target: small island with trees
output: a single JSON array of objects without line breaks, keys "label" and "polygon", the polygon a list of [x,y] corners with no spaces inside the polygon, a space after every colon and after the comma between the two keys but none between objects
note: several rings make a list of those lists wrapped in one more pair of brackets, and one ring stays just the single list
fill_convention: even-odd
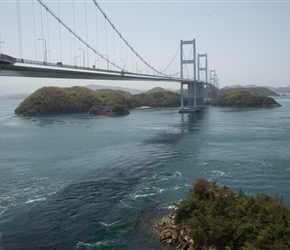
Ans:
[{"label": "small island with trees", "polygon": [[56,87],[43,87],[37,90],[26,98],[15,110],[15,114],[22,116],[34,116],[52,114],[59,114],[83,112],[96,115],[105,115],[110,116],[121,115],[125,115],[129,114],[129,109],[143,106],[158,107],[178,107],[180,104],[180,99],[179,94],[169,91],[155,92],[157,91],[149,91],[144,93],[133,95],[127,92],[107,89],[101,90],[93,90],[86,87],[75,86],[75,87],[66,88]]},{"label": "small island with trees", "polygon": [[282,250],[289,249],[290,243],[290,210],[283,203],[283,197],[277,196],[273,198],[266,194],[258,194],[254,196],[245,195],[241,188],[236,195],[228,186],[218,187],[215,182],[210,182],[203,178],[199,178],[193,183],[193,187],[189,191],[186,198],[176,203],[171,215],[159,221],[155,225],[156,232],[159,236],[161,241],[166,244],[175,245],[175,249],[190,250],[201,250],[205,249],[218,250],[236,250],[263,249]]},{"label": "small island with trees", "polygon": [[212,106],[220,106],[241,107],[279,107],[282,106],[278,103],[271,97],[260,95],[259,95],[248,90],[242,89],[238,89],[228,92],[227,92],[216,98],[212,100]]}]

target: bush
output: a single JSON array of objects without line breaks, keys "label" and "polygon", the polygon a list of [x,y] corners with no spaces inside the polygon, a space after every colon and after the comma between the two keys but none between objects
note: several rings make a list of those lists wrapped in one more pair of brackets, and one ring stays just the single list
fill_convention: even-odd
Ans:
[{"label": "bush", "polygon": [[251,107],[273,107],[280,106],[273,98],[269,97],[262,96],[251,92],[247,90],[239,89],[229,92],[228,92],[216,98],[212,101],[212,106],[230,106]]},{"label": "bush", "polygon": [[67,88],[53,87],[44,87],[37,90],[23,101],[15,111],[15,113],[24,116],[32,116],[46,114],[65,113],[88,112],[92,114],[108,114],[104,112],[105,106],[115,107],[111,108],[110,115],[115,115],[114,110],[116,110],[116,114],[120,114],[123,112],[128,115],[127,104],[130,104],[130,100],[120,93],[111,91],[110,92],[100,91],[96,91],[83,87],[76,86],[76,87]]},{"label": "bush", "polygon": [[176,205],[176,209],[172,212],[175,214],[175,223],[179,229],[187,228],[194,242],[194,249],[202,249],[212,247],[216,248],[217,250],[232,249],[288,249],[290,245],[290,210],[283,205],[282,198],[278,197],[274,199],[266,194],[258,194],[254,197],[245,195],[241,189],[237,195],[229,188],[225,186],[221,188],[217,187],[215,182],[210,182],[202,178],[196,180],[193,184],[193,188],[189,190],[186,198]]},{"label": "bush", "polygon": [[138,94],[133,96],[131,99],[133,103],[137,104],[139,104],[135,106],[142,106],[161,107],[176,107],[180,106],[180,95],[176,93],[169,91],[165,91],[167,92],[160,92],[144,93]]}]

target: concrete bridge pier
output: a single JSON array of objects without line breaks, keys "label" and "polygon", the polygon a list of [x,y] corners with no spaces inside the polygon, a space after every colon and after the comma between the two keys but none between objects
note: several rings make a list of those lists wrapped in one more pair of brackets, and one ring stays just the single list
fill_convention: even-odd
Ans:
[{"label": "concrete bridge pier", "polygon": [[[179,113],[188,113],[199,112],[201,107],[204,107],[204,84],[203,82],[193,81],[185,81],[181,82],[181,106],[179,110]],[[183,86],[187,84],[187,92],[185,95]],[[187,105],[184,105],[185,101],[186,98],[187,100]]]},{"label": "concrete bridge pier", "polygon": [[197,107],[196,98],[196,82],[190,82],[192,83],[188,83],[188,96],[187,94],[188,100],[188,107],[195,108]]},{"label": "concrete bridge pier", "polygon": [[204,107],[204,83],[202,82],[197,82],[197,107],[202,108],[200,107]]}]

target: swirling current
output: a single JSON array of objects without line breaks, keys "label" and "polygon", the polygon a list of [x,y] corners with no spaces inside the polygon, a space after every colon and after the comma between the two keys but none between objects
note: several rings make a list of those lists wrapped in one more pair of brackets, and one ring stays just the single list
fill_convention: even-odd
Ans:
[{"label": "swirling current", "polygon": [[193,181],[200,177],[218,181],[218,185],[228,185],[236,191],[241,187],[246,194],[266,193],[283,196],[284,203],[290,208],[290,112],[290,98],[282,96],[275,98],[283,107],[266,109],[246,108],[225,108],[207,107],[202,112],[194,114],[179,114],[175,108],[132,110],[130,115],[118,117],[103,117],[86,114],[55,115],[27,118],[13,116],[13,112],[20,100],[0,100],[0,231],[2,235],[2,246],[4,250],[35,249],[165,249],[152,230],[153,222],[169,213],[174,201],[184,198]]}]

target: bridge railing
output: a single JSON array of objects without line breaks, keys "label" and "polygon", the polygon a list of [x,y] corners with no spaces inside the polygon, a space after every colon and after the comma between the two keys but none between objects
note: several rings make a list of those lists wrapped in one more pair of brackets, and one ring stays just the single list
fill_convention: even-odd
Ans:
[{"label": "bridge railing", "polygon": [[10,56],[0,53],[0,65],[1,63],[10,64],[14,64],[16,61],[16,59]]},{"label": "bridge railing", "polygon": [[19,63],[26,64],[44,66],[56,67],[72,69],[87,70],[96,70],[104,72],[121,73],[121,71],[105,70],[93,67],[80,67],[82,66],[64,64],[61,62],[54,63],[42,61],[38,61],[32,60],[23,59],[13,58],[15,63]]},{"label": "bridge railing", "polygon": [[39,61],[24,59],[15,58],[4,54],[0,54],[0,64],[12,64],[14,65],[15,63],[32,65],[36,65],[48,67],[53,67],[76,70],[85,70],[95,72],[100,72],[113,74],[117,74],[135,76],[140,77],[140,79],[148,77],[150,77],[155,80],[162,80],[177,81],[181,81],[182,79],[175,77],[168,76],[166,77],[162,76],[150,75],[140,73],[136,73],[125,71],[108,70],[97,68],[93,65],[93,67],[79,67],[81,66],[63,64],[62,62],[53,63],[44,61]]},{"label": "bridge railing", "polygon": [[[149,76],[148,75],[140,73],[133,73],[125,71],[108,70],[92,67],[80,67],[80,66],[64,64],[61,62],[54,63],[42,61],[29,60],[25,59],[13,58],[15,63],[28,64],[33,65],[46,66],[62,68],[70,69],[77,70],[75,69],[82,70],[86,70],[102,72],[107,73],[126,75],[133,75],[143,77]],[[168,77],[169,80],[173,80],[177,81],[179,78],[172,77]],[[156,79],[160,78],[164,78],[161,76],[157,76],[153,75]]]}]

